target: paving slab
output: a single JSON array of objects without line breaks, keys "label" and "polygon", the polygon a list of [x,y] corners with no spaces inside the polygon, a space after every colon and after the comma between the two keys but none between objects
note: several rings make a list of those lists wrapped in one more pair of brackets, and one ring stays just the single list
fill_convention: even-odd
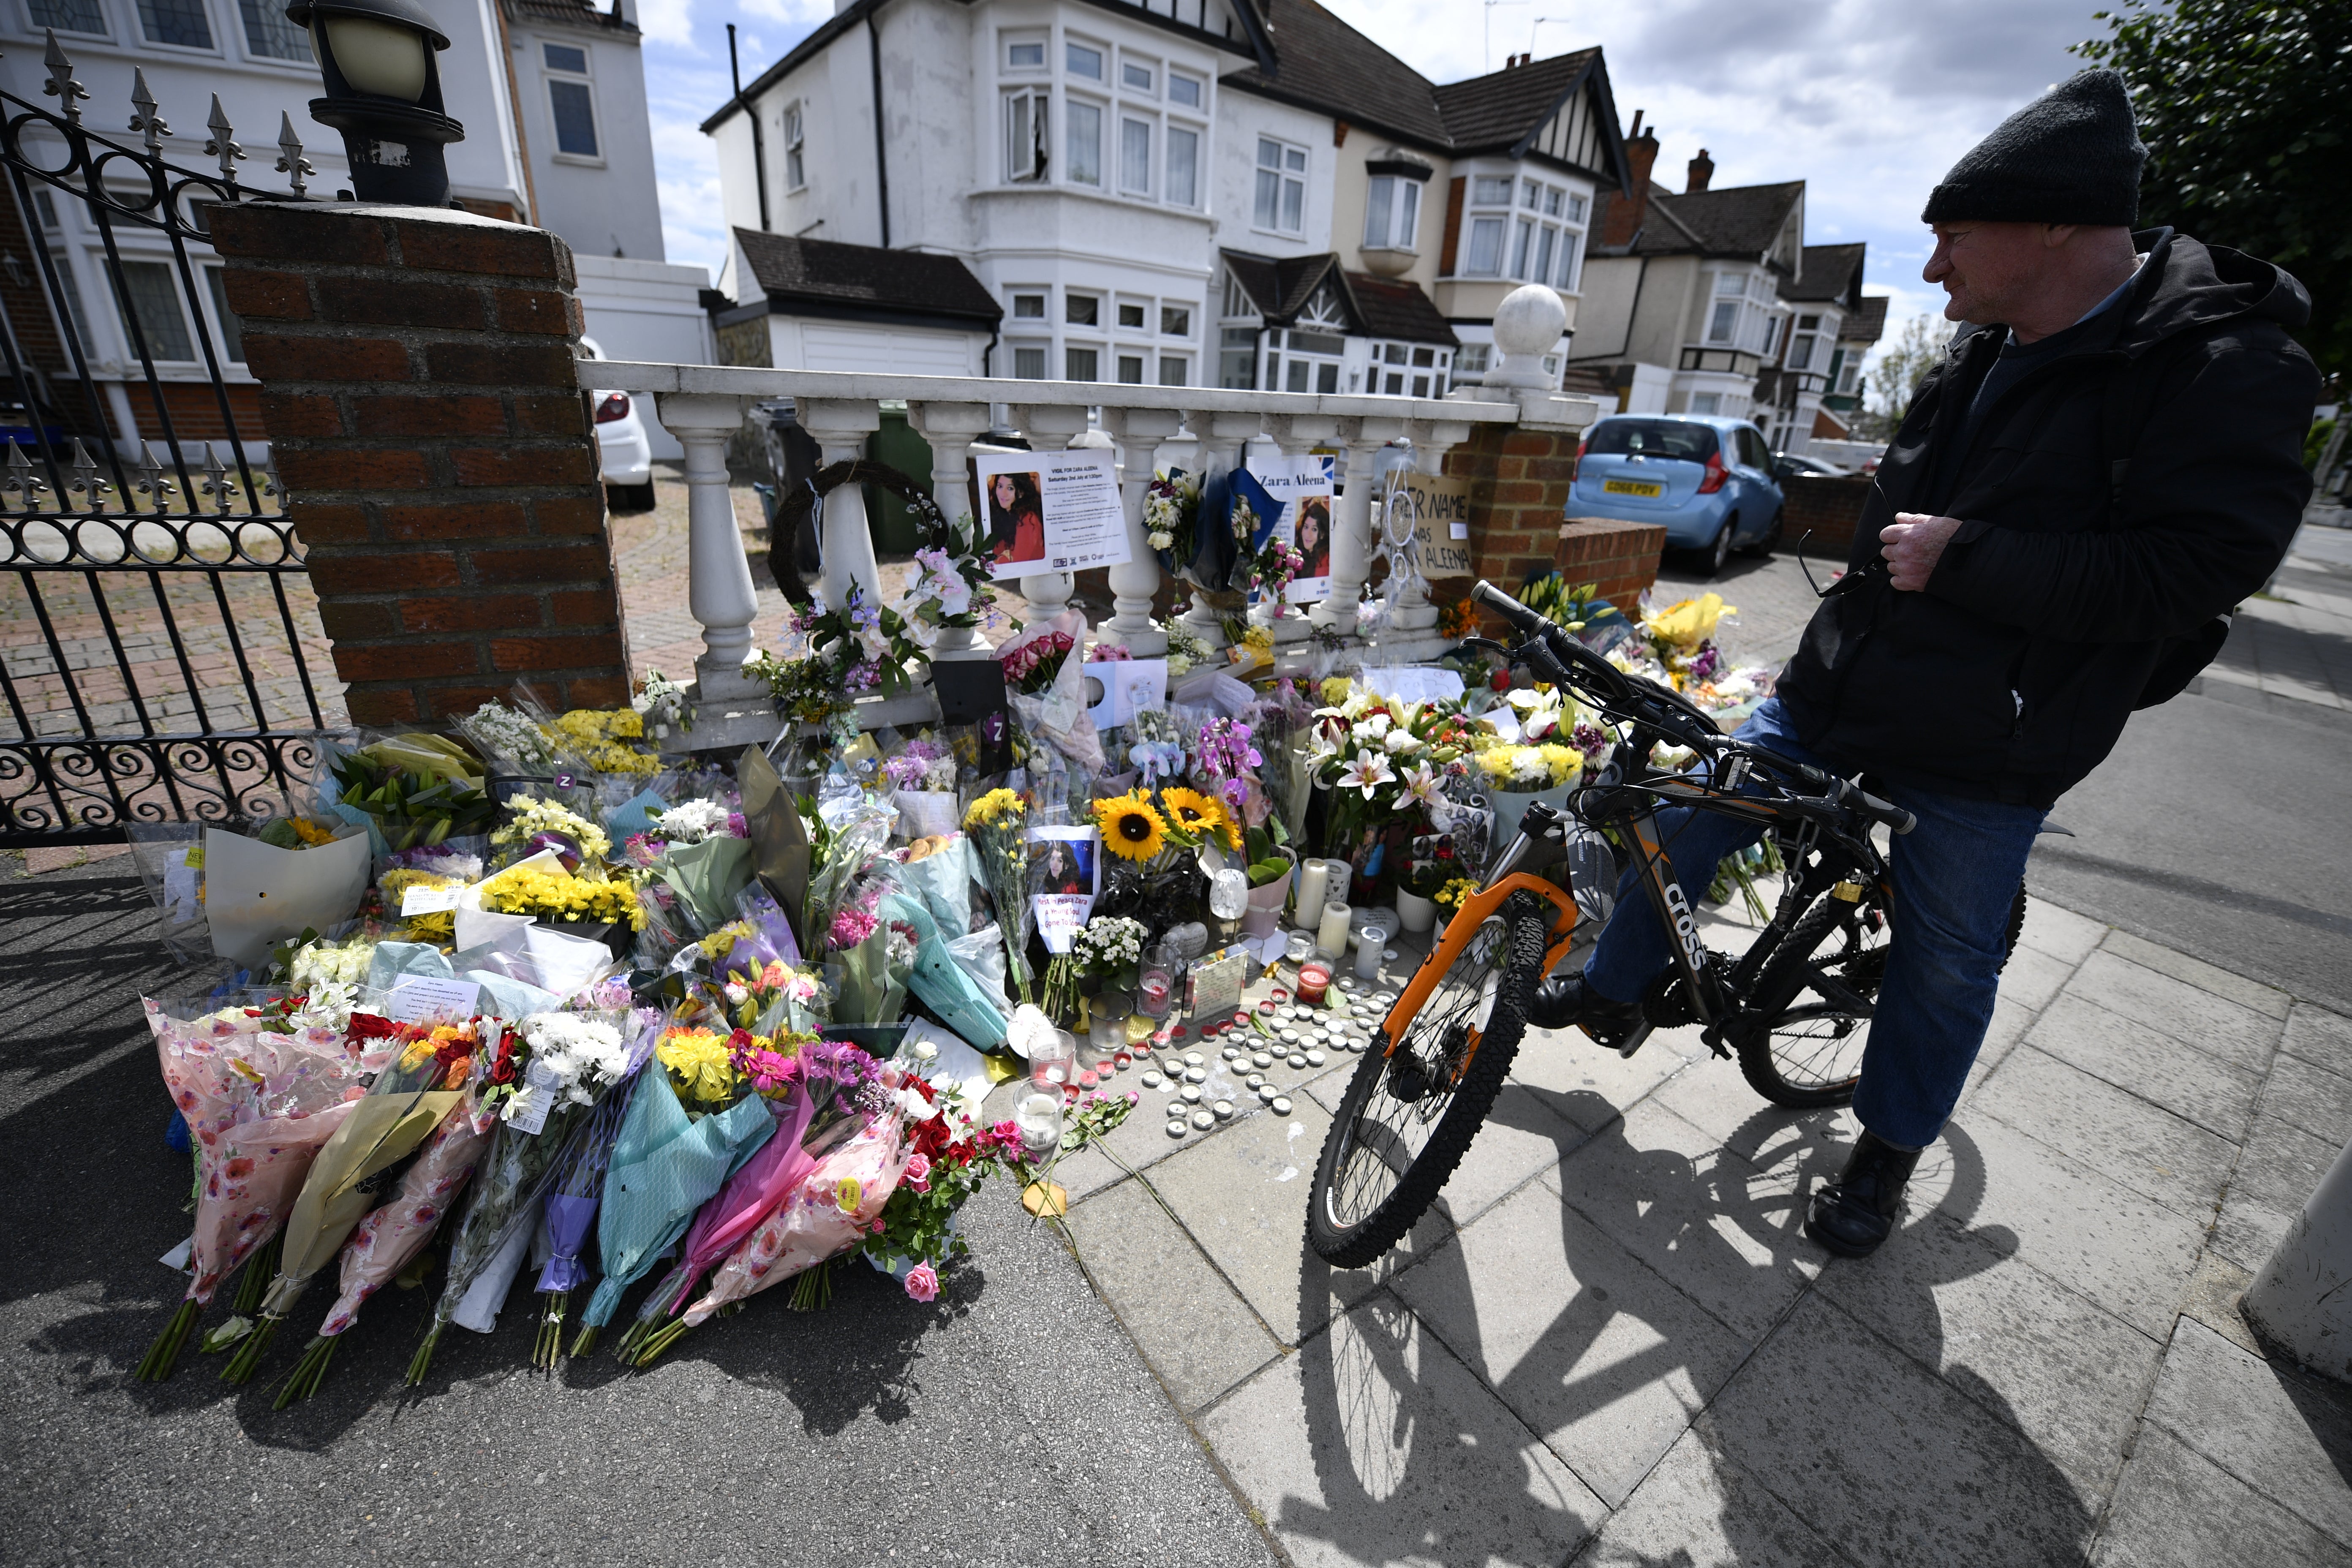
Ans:
[{"label": "paving slab", "polygon": [[2056,1151],[2082,1157],[2125,1187],[2202,1224],[2210,1221],[2239,1153],[2236,1144],[2028,1045],[2012,1053],[1972,1104],[1973,1117],[1995,1117]]},{"label": "paving slab", "polygon": [[1391,1287],[1423,1321],[1612,1507],[1622,1503],[1744,1359],[1749,1347],[1601,1231],[1562,1205],[1557,1194],[1538,1184],[1500,1204]]},{"label": "paving slab", "polygon": [[2276,1060],[2261,1100],[2263,1111],[2338,1148],[2352,1141],[2352,1076],[2283,1051]]},{"label": "paving slab", "polygon": [[2063,994],[2036,1020],[2025,1039],[2029,1045],[2235,1142],[2243,1136],[2263,1081],[2261,1072],[2196,1048],[2079,997]]},{"label": "paving slab", "polygon": [[1609,1126],[1668,1078],[1686,1068],[1691,1061],[1662,1037],[1654,1035],[1629,1059],[1596,1043],[1580,1030],[1542,1031],[1530,1029],[1513,1064],[1509,1079],[1535,1089],[1553,1111],[1590,1132]]},{"label": "paving slab", "polygon": [[2265,1070],[2281,1034],[2281,1019],[2103,950],[2085,960],[2067,984],[2068,993],[2095,1003],[2134,1022],[2257,1072]]},{"label": "paving slab", "polygon": [[2126,1190],[2091,1164],[2069,1158],[1969,1106],[1948,1128],[1944,1142],[1965,1156],[1936,1208],[1975,1227],[2005,1226],[2017,1239],[2016,1256],[2152,1336],[2168,1333],[2180,1288],[2190,1275],[2206,1226]]},{"label": "paving slab", "polygon": [[1869,1260],[1832,1260],[1816,1289],[1949,1382],[1990,1394],[1983,1408],[2022,1432],[2085,1498],[2103,1495],[2111,1487],[2163,1354],[2162,1343],[2012,1258],[2013,1238],[1999,1227],[1967,1233],[1941,1215],[1903,1227]]},{"label": "paving slab", "polygon": [[2122,930],[2112,931],[2103,944],[2103,950],[2119,958],[2153,969],[2273,1017],[2286,1018],[2291,999],[2284,992],[2239,975],[2204,961],[2145,940]]},{"label": "paving slab", "polygon": [[2163,1428],[2144,1428],[2122,1478],[2091,1561],[2094,1568],[2210,1568],[2225,1563],[2233,1568],[2352,1568],[2352,1552],[2194,1452]]},{"label": "paving slab", "polygon": [[1758,1095],[1734,1061],[1700,1061],[1664,1082],[1654,1091],[1654,1100],[1759,1168],[1809,1169],[1821,1179],[1832,1179],[1842,1167],[1855,1132],[1851,1114],[1843,1108],[1801,1111],[1778,1106]]},{"label": "paving slab", "polygon": [[2339,1154],[2342,1146],[2313,1137],[2282,1119],[2264,1113],[2255,1119],[2213,1230],[2211,1246],[2232,1261],[2255,1273],[2264,1267],[2322,1177]]},{"label": "paving slab", "polygon": [[2072,964],[2078,964],[2098,948],[2111,929],[2104,923],[2044,900],[2029,896],[2027,918],[2021,933],[2020,946],[2052,955]]},{"label": "paving slab", "polygon": [[1538,1093],[1523,1085],[1506,1082],[1466,1152],[1440,1195],[1439,1206],[1457,1228],[1475,1220],[1495,1204],[1520,1189],[1584,1142],[1590,1134],[1554,1112]]},{"label": "paving slab", "polygon": [[2000,976],[1998,995],[2032,1012],[2038,1012],[2054,998],[2077,967],[2076,963],[2021,943],[2010,957]]},{"label": "paving slab", "polygon": [[1801,1233],[1800,1177],[1788,1171],[1762,1173],[1660,1105],[1643,1104],[1619,1125],[1594,1138],[1542,1179],[1580,1213],[1662,1275],[1748,1343],[1760,1340],[1819,1270],[1826,1254]]},{"label": "paving slab", "polygon": [[1201,1433],[1296,1568],[1356,1568],[1367,1564],[1559,1564],[1566,1561],[1607,1512],[1605,1505],[1395,1298],[1382,1289],[1334,1320],[1330,1330],[1244,1384],[1200,1419]]},{"label": "paving slab", "polygon": [[1952,1385],[1965,1368],[1939,1379],[1817,1294],[1803,1301],[1717,1399],[1707,1418],[1725,1452],[1848,1558],[1867,1564],[1979,1567],[1985,1563],[2080,1562],[2096,1510],[2053,1462],[2011,1422],[1987,1418],[1984,1406],[2000,1395],[1979,1384],[1967,1398]]},{"label": "paving slab", "polygon": [[1814,1568],[1838,1560],[1838,1553],[1753,1477],[1726,1457],[1711,1437],[1712,1423],[1704,1419],[1685,1433],[1622,1508],[1612,1516],[1577,1563],[1585,1568]]},{"label": "paving slab", "polygon": [[1295,1345],[1318,1331],[1335,1311],[1366,1296],[1383,1279],[1410,1267],[1452,1234],[1446,1220],[1434,1212],[1425,1216],[1401,1245],[1369,1269],[1332,1271],[1310,1252],[1305,1241],[1306,1204],[1313,1168],[1332,1119],[1311,1098],[1300,1096],[1287,1118],[1261,1113],[1238,1122],[1156,1166],[1151,1180],[1199,1247],[1285,1345]]},{"label": "paving slab", "polygon": [[2352,1488],[2344,1472],[2352,1465],[2352,1390],[2255,1356],[2193,1320],[2182,1321],[2172,1339],[2147,1415],[2200,1455],[2345,1546],[2352,1546]]},{"label": "paving slab", "polygon": [[2282,1040],[2282,1048],[2292,1055],[2338,1072],[2352,1073],[2352,1019],[2309,1003],[2299,1002],[2292,1008]]},{"label": "paving slab", "polygon": [[1181,1410],[1193,1414],[1281,1353],[1281,1349],[1265,1325],[1154,1198],[1144,1177],[1120,1184],[1071,1208],[1067,1223],[1076,1252],[1097,1289],[1117,1315]]}]

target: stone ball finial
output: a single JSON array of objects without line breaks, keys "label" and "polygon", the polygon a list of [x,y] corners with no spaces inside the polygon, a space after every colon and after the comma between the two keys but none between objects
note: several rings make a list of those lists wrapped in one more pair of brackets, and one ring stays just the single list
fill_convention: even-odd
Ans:
[{"label": "stone ball finial", "polygon": [[1569,324],[1566,305],[1554,289],[1538,282],[1517,287],[1498,304],[1493,321],[1493,338],[1501,358],[1483,377],[1486,385],[1541,387],[1551,384],[1555,378],[1543,369],[1542,356],[1552,351]]}]

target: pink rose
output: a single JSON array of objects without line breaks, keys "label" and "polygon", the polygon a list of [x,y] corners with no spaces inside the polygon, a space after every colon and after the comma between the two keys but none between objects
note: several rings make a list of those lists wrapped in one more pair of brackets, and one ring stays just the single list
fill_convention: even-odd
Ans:
[{"label": "pink rose", "polygon": [[921,1263],[911,1269],[905,1281],[905,1289],[908,1297],[919,1302],[929,1302],[936,1299],[940,1287],[936,1271],[929,1263]]},{"label": "pink rose", "polygon": [[928,1156],[919,1152],[909,1156],[902,1179],[909,1188],[919,1193],[928,1192],[931,1164]]}]

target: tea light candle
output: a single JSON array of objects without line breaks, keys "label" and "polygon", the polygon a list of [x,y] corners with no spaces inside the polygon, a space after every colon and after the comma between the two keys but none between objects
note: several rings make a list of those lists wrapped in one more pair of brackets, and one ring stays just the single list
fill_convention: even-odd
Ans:
[{"label": "tea light candle", "polygon": [[1351,910],[1344,900],[1333,900],[1324,905],[1317,937],[1317,946],[1327,952],[1339,953],[1345,951],[1349,934]]},{"label": "tea light candle", "polygon": [[1326,861],[1310,859],[1302,862],[1297,903],[1299,923],[1303,926],[1307,919],[1312,918],[1324,908],[1328,873]]},{"label": "tea light candle", "polygon": [[1298,994],[1303,1001],[1318,1004],[1327,993],[1332,977],[1332,960],[1319,952],[1302,965],[1298,977]]}]

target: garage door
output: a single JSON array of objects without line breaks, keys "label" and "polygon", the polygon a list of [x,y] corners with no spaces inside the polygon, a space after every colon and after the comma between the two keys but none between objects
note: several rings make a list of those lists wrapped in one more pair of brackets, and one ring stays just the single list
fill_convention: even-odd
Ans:
[{"label": "garage door", "polygon": [[968,333],[892,327],[802,322],[803,368],[814,371],[966,376],[979,374],[978,339]]}]

